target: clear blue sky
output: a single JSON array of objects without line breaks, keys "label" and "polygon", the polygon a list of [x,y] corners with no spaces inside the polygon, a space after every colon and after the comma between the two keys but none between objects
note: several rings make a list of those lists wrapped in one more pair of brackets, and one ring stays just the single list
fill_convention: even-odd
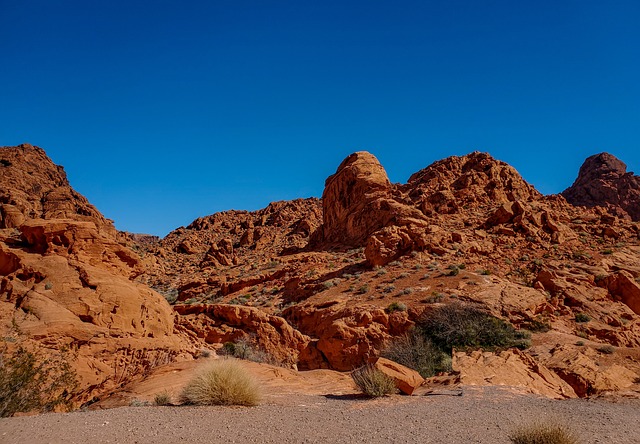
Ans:
[{"label": "clear blue sky", "polygon": [[162,235],[200,216],[227,209],[258,209],[275,200],[321,195],[325,179],[350,152],[367,149],[378,157],[394,182],[405,182],[410,174],[441,158],[481,150],[511,164],[543,193],[558,193],[571,184],[585,156],[607,150],[625,161],[631,170],[640,172],[640,1],[473,1],[272,1],[0,0],[0,146],[27,142],[43,147],[55,162],[64,166],[73,186],[116,223],[118,229]]}]

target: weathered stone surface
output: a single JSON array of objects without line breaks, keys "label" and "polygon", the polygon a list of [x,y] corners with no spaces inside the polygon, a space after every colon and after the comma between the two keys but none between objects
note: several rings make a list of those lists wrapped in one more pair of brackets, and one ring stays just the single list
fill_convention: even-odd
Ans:
[{"label": "weathered stone surface", "polygon": [[424,378],[416,371],[385,358],[378,358],[373,366],[394,380],[399,391],[404,394],[408,395],[412,395],[416,389],[424,383]]},{"label": "weathered stone surface", "polygon": [[622,161],[608,153],[601,153],[588,157],[581,167],[577,178],[571,187],[561,193],[571,204],[591,207],[596,206],[606,207],[614,214],[621,217],[628,217],[635,221],[640,221],[640,177],[626,171],[627,167]]}]

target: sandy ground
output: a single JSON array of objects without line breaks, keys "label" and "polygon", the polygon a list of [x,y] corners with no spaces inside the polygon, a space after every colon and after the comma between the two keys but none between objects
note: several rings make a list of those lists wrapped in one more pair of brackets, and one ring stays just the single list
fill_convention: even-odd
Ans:
[{"label": "sandy ground", "polygon": [[0,443],[38,444],[43,443],[226,443],[359,443],[509,443],[509,434],[518,426],[540,420],[564,424],[577,435],[582,443],[640,443],[640,400],[625,399],[614,401],[577,399],[560,401],[523,393],[512,387],[442,386],[430,389],[433,393],[410,397],[398,395],[379,399],[366,399],[358,395],[348,374],[325,370],[302,372],[243,361],[245,366],[261,384],[263,396],[260,406],[250,408],[228,407],[155,406],[131,407],[131,403],[152,402],[155,394],[167,390],[176,400],[181,389],[195,373],[208,364],[208,359],[173,364],[160,368],[148,378],[131,384],[115,395],[93,406],[95,410],[0,419]]},{"label": "sandy ground", "polygon": [[266,404],[251,408],[207,407],[124,407],[104,410],[0,419],[0,443],[7,443],[201,443],[252,442],[269,443],[356,443],[360,442],[425,443],[509,443],[508,435],[516,426],[538,420],[562,422],[574,431],[582,443],[640,443],[640,404],[639,400],[606,401],[570,400],[560,401],[516,393],[506,388],[494,387],[462,387],[463,396],[439,395],[404,397],[399,395],[375,400],[358,399],[352,395],[291,395],[282,400],[275,397],[265,399]]}]

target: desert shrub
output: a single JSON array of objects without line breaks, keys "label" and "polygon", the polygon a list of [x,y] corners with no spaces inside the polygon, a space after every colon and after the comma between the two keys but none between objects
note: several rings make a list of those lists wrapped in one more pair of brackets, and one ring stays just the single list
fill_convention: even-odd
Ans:
[{"label": "desert shrub", "polygon": [[369,291],[369,287],[368,284],[364,284],[358,288],[358,294],[365,294]]},{"label": "desert shrub", "polygon": [[0,351],[0,417],[9,417],[19,412],[48,412],[60,407],[67,410],[71,408],[70,391],[76,384],[76,374],[63,356],[51,357],[46,359],[42,359],[34,353],[22,347],[18,347],[12,355],[5,350]]},{"label": "desert shrub", "polygon": [[391,284],[390,284],[386,286],[385,286],[383,290],[386,293],[390,293],[394,291],[395,289],[395,285]]},{"label": "desert shrub", "polygon": [[598,347],[597,350],[598,351],[604,354],[613,354],[615,351],[615,347],[611,345],[603,345],[605,346]]},{"label": "desert shrub", "polygon": [[527,329],[531,331],[538,332],[546,332],[550,330],[551,326],[549,322],[544,320],[538,319],[534,319],[525,323]]},{"label": "desert shrub", "polygon": [[381,356],[418,371],[422,377],[427,378],[441,372],[451,371],[451,357],[434,344],[430,339],[420,335],[417,331],[413,331],[405,336],[393,339],[381,352]]},{"label": "desert shrub", "polygon": [[165,390],[161,392],[156,394],[154,398],[154,404],[158,406],[166,406],[171,405],[171,396],[168,392],[168,391]]},{"label": "desert shrub", "polygon": [[182,392],[181,398],[184,403],[196,405],[237,405],[250,406],[257,405],[260,399],[259,389],[257,383],[238,361],[230,359],[222,359],[213,362],[209,367],[189,382]]},{"label": "desert shrub", "polygon": [[407,311],[407,305],[401,302],[393,302],[387,307],[387,311],[390,313],[397,311]]},{"label": "desert shrub", "polygon": [[277,364],[276,359],[251,341],[243,338],[232,342],[225,342],[220,352],[223,355],[256,362],[264,363]]},{"label": "desert shrub", "polygon": [[427,313],[418,321],[417,325],[423,335],[432,339],[434,343],[444,350],[450,351],[455,347],[478,348],[526,347],[523,336],[517,333],[513,326],[504,320],[497,318],[477,307],[469,304],[455,303],[438,307]]},{"label": "desert shrub", "polygon": [[350,374],[357,387],[366,395],[374,397],[380,397],[395,393],[397,390],[394,380],[383,372],[371,365],[367,365],[355,370]]},{"label": "desert shrub", "polygon": [[386,268],[378,268],[376,273],[376,277],[377,276],[379,277],[384,275],[388,273],[387,272]]},{"label": "desert shrub", "polygon": [[590,321],[591,319],[592,318],[588,315],[584,313],[577,313],[575,316],[575,321],[579,323],[585,323]]},{"label": "desert shrub", "polygon": [[562,426],[555,424],[537,423],[518,427],[510,436],[511,441],[515,444],[577,444],[577,440],[569,430]]}]

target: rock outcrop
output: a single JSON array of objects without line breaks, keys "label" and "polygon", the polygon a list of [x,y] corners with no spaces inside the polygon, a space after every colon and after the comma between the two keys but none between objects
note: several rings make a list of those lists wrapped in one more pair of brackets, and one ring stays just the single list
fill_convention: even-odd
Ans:
[{"label": "rock outcrop", "polygon": [[27,145],[1,148],[0,205],[3,216],[0,235],[0,329],[9,349],[18,344],[37,350],[45,356],[54,355],[66,349],[66,358],[79,376],[79,384],[74,389],[74,401],[79,404],[93,400],[135,378],[139,378],[156,366],[187,356],[195,347],[174,331],[174,313],[163,297],[146,287],[131,280],[144,272],[144,267],[137,253],[118,243],[115,228],[86,199],[71,188],[61,167],[55,166],[41,149]]},{"label": "rock outcrop", "polygon": [[571,187],[561,193],[571,204],[590,207],[597,206],[604,207],[617,216],[630,218],[635,221],[640,221],[640,176],[635,175],[631,172],[627,172],[627,166],[620,160],[608,153],[602,153],[588,157],[581,167],[577,178]]}]

